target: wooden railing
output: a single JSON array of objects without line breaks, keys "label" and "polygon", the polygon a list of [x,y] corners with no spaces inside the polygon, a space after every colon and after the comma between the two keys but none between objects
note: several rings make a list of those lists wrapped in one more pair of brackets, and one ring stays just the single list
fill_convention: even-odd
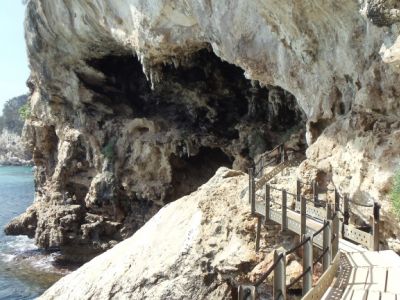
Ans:
[{"label": "wooden railing", "polygon": [[[349,224],[351,202],[347,196],[341,197],[338,192],[334,190],[334,203],[325,202],[325,208],[321,208],[321,202],[318,198],[318,190],[314,182],[313,187],[313,195],[311,199],[302,196],[302,188],[305,184],[297,181],[296,195],[291,193],[284,189],[278,189],[268,184],[265,185],[263,201],[256,201],[256,189],[254,169],[249,169],[249,201],[251,205],[251,213],[258,218],[256,236],[256,251],[259,251],[262,220],[266,222],[272,221],[281,225],[282,231],[289,230],[300,235],[302,239],[301,243],[288,251],[280,250],[275,250],[273,264],[265,274],[253,285],[239,285],[239,299],[256,299],[256,288],[274,271],[273,294],[275,299],[286,299],[286,290],[303,278],[303,299],[320,299],[330,285],[338,267],[339,259],[339,237],[345,238],[374,250],[379,250],[379,205],[375,202],[373,206],[372,234],[358,229]],[[303,273],[287,286],[286,284],[286,255],[299,249],[303,246]],[[322,258],[323,273],[316,286],[312,288],[313,265]],[[322,253],[314,263],[313,261],[313,245],[321,249]],[[295,210],[288,208],[288,195],[295,203]],[[280,194],[280,202],[274,201],[276,197],[272,197],[272,192]]]}]

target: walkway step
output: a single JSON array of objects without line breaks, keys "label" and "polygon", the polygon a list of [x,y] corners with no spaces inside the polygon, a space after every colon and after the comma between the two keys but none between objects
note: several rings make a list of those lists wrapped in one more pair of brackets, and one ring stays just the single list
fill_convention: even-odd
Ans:
[{"label": "walkway step", "polygon": [[400,267],[393,267],[388,269],[388,274],[387,278],[388,278],[387,282],[386,291],[387,292],[393,293],[400,294]]},{"label": "walkway step", "polygon": [[[341,282],[338,286],[337,282],[330,292],[325,294],[323,299],[328,299],[361,300],[371,300],[375,299],[380,300],[400,300],[400,256],[391,250],[377,252],[371,251],[343,253],[343,260],[342,271],[337,280],[343,279],[347,282],[346,287],[342,295],[338,297],[340,286],[343,290],[344,287]],[[349,277],[343,271],[350,268],[351,269]],[[336,298],[334,292],[336,291]]]},{"label": "walkway step", "polygon": [[[400,294],[389,293],[385,292],[374,291],[364,290],[356,290],[348,289],[343,295],[341,299],[344,300],[400,300]],[[337,298],[330,298],[333,299],[339,299]],[[326,299],[330,299],[328,298],[323,298]]]},{"label": "walkway step", "polygon": [[391,293],[381,293],[381,298],[379,299],[384,300],[400,300],[400,294],[396,294],[398,295]]},{"label": "walkway step", "polygon": [[345,253],[365,252],[369,251],[368,250],[362,246],[356,245],[353,243],[343,239],[340,239],[340,250]]},{"label": "walkway step", "polygon": [[370,251],[365,251],[361,253],[360,252],[354,253],[348,253],[347,258],[349,262],[352,267],[371,267],[375,266],[382,267],[400,267],[400,256],[395,253],[394,251],[390,250],[386,250],[378,252]]}]

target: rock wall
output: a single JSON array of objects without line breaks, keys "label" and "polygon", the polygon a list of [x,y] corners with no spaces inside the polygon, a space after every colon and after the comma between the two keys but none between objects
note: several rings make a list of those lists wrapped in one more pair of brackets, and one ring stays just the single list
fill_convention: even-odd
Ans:
[{"label": "rock wall", "polygon": [[0,133],[0,165],[15,166],[31,166],[32,162],[30,153],[25,150],[23,142],[20,135],[4,130]]},{"label": "rock wall", "polygon": [[[117,2],[102,0],[89,1],[30,0],[27,7],[26,36],[32,73],[30,82],[32,116],[28,122],[25,135],[30,142],[36,167],[36,201],[29,214],[12,223],[9,232],[24,232],[23,223],[32,223],[39,246],[61,248],[73,257],[77,245],[89,255],[105,249],[134,232],[164,204],[195,189],[222,165],[244,170],[256,155],[269,148],[303,125],[303,113],[306,119],[308,158],[299,171],[307,176],[323,171],[339,190],[360,202],[382,201],[389,210],[386,193],[390,187],[390,179],[399,161],[399,113],[400,31],[398,2],[393,0],[284,1],[205,1],[201,0],[161,1],[126,0]],[[391,234],[398,235],[392,221]]]},{"label": "rock wall", "polygon": [[[112,249],[95,258],[74,272],[64,277],[43,294],[39,299],[233,299],[237,298],[237,283],[256,281],[273,263],[273,255],[266,254],[276,243],[281,241],[271,237],[264,239],[264,235],[272,233],[262,228],[263,247],[266,251],[255,254],[254,247],[256,220],[250,216],[247,203],[239,199],[240,192],[247,184],[249,178],[241,172],[220,168],[212,178],[195,192],[163,207],[159,212],[131,237],[117,245]],[[292,280],[302,272],[298,257],[292,253],[287,259],[288,266],[287,281]],[[266,300],[271,297],[270,281],[266,280],[259,288],[259,295]],[[291,248],[294,242],[289,240],[286,247]]]}]

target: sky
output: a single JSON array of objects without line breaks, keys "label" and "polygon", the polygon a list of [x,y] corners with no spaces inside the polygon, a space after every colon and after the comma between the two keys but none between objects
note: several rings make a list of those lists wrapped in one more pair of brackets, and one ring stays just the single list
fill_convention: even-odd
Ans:
[{"label": "sky", "polygon": [[0,0],[0,39],[1,43],[0,50],[0,115],[1,113],[5,102],[14,97],[27,93],[28,91],[25,83],[29,75],[29,70],[25,44],[23,24],[25,11],[25,5],[23,5],[21,0]]}]

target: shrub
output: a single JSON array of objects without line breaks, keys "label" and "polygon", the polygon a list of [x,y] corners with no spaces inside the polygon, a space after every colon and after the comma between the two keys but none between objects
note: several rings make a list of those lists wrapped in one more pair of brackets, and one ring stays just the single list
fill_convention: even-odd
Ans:
[{"label": "shrub", "polygon": [[20,111],[21,107],[25,106],[28,102],[28,95],[20,95],[22,96],[12,98],[5,103],[2,111],[1,122],[0,126],[7,131],[13,133],[20,135],[24,124],[24,120],[21,116]]},{"label": "shrub", "polygon": [[24,120],[25,120],[30,117],[31,113],[30,107],[29,103],[28,103],[24,104],[24,105],[20,107],[18,111],[21,119]]},{"label": "shrub", "polygon": [[391,192],[391,198],[393,207],[396,214],[400,217],[400,170],[398,170],[395,175],[393,180],[393,184]]}]

